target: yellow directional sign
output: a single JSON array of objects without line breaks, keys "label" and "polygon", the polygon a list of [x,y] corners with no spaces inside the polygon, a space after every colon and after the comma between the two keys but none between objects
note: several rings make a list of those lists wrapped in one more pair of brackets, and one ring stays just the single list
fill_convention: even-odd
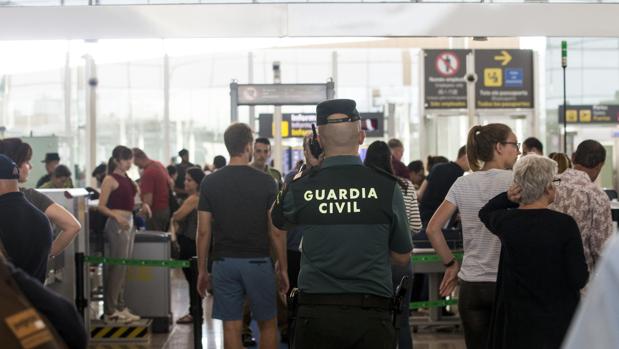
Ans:
[{"label": "yellow directional sign", "polygon": [[506,50],[502,50],[501,53],[501,55],[498,55],[494,57],[494,60],[501,62],[501,66],[505,66],[511,62],[512,58],[512,57]]},{"label": "yellow directional sign", "polygon": [[487,87],[500,87],[503,85],[502,72],[502,68],[488,68],[484,69],[484,86]]}]

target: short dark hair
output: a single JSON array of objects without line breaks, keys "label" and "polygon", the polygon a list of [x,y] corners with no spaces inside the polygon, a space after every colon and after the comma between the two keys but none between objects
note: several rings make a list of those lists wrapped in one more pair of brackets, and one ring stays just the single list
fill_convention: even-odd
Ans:
[{"label": "short dark hair", "polygon": [[260,143],[266,145],[270,147],[271,146],[270,142],[268,138],[260,137],[261,138],[256,138],[255,143]]},{"label": "short dark hair", "polygon": [[148,157],[145,152],[142,149],[135,147],[133,148],[132,149],[133,155],[135,159],[148,159]]},{"label": "short dark hair", "polygon": [[442,163],[446,163],[450,161],[445,157],[443,156],[428,156],[427,161],[427,167],[428,171],[432,171],[430,170],[436,165]]},{"label": "short dark hair", "polygon": [[227,163],[226,158],[220,155],[218,155],[214,157],[213,164],[216,169],[219,169],[225,167]]},{"label": "short dark hair", "polygon": [[524,146],[529,149],[534,149],[532,148],[538,149],[542,154],[543,152],[543,145],[540,140],[534,137],[530,137],[526,139],[525,139],[523,143]]},{"label": "short dark hair", "polygon": [[252,129],[246,124],[242,123],[234,123],[228,127],[224,133],[224,142],[230,156],[237,156],[242,155],[247,145],[252,143],[253,139]]},{"label": "short dark hair", "polygon": [[187,156],[189,155],[189,151],[186,149],[182,149],[178,152],[178,156],[183,157],[183,156]]},{"label": "short dark hair", "polygon": [[422,161],[420,160],[416,160],[411,162],[410,162],[407,167],[408,168],[410,172],[418,173],[419,172],[425,172],[424,165]]},{"label": "short dark hair", "polygon": [[399,139],[393,138],[388,141],[388,145],[390,149],[399,148],[403,148],[403,144]]},{"label": "short dark hair", "polygon": [[593,168],[597,166],[601,163],[604,163],[606,158],[606,151],[604,147],[598,142],[594,140],[585,140],[578,145],[576,151],[573,155],[573,162],[586,168]]},{"label": "short dark hair", "polygon": [[460,147],[458,151],[457,159],[461,158],[461,157],[466,155],[466,145],[465,145],[461,147]]},{"label": "short dark hair", "polygon": [[53,172],[53,177],[57,178],[62,177],[71,177],[72,174],[68,167],[64,165],[58,165]]},{"label": "short dark hair", "polygon": [[198,167],[191,167],[186,170],[186,174],[194,181],[200,186],[201,183],[205,176],[205,174],[203,170]]}]

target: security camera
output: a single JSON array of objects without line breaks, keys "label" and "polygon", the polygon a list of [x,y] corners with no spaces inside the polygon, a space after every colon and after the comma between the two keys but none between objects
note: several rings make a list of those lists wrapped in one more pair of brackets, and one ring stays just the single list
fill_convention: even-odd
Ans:
[{"label": "security camera", "polygon": [[88,81],[89,86],[94,87],[96,87],[98,84],[98,79],[96,78],[90,78]]},{"label": "security camera", "polygon": [[471,73],[472,74],[467,74],[466,76],[466,80],[471,83],[472,83],[476,82],[477,78],[477,76],[475,74]]}]

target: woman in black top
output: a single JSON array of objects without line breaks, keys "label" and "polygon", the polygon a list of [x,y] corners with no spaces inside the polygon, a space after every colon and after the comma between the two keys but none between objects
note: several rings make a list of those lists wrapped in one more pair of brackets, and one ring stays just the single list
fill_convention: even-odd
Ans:
[{"label": "woman in black top", "polygon": [[[179,209],[173,213],[172,220],[177,241],[180,248],[180,252],[179,259],[184,260],[190,259],[196,255],[196,246],[195,242],[197,227],[197,210],[200,184],[205,176],[204,172],[198,167],[192,167],[187,169],[184,183],[184,188],[188,196]],[[192,272],[190,268],[183,268],[183,272],[191,290],[196,289],[197,275]],[[188,313],[177,320],[177,324],[191,324],[193,320],[191,313]]]},{"label": "woman in black top", "polygon": [[586,285],[588,275],[579,228],[573,218],[567,215],[547,209],[548,205],[554,201],[555,191],[553,179],[557,172],[557,164],[553,160],[537,155],[528,155],[519,160],[514,167],[514,184],[507,193],[500,194],[488,202],[479,212],[479,217],[486,227],[501,240],[502,247],[498,273],[496,295],[488,347],[493,349],[508,348],[559,348],[568,328],[580,298],[580,290]]}]

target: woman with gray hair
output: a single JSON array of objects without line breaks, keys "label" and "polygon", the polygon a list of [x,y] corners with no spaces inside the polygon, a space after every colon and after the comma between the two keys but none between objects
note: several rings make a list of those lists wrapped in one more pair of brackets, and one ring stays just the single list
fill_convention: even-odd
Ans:
[{"label": "woman with gray hair", "polygon": [[589,278],[580,234],[577,224],[569,215],[547,209],[548,205],[554,201],[557,166],[556,162],[543,156],[528,155],[519,160],[514,167],[514,183],[508,192],[500,194],[488,202],[479,212],[479,217],[489,231],[499,238],[502,246],[497,280],[496,295],[489,339],[487,348],[559,348],[563,340],[579,301],[581,291]]}]

